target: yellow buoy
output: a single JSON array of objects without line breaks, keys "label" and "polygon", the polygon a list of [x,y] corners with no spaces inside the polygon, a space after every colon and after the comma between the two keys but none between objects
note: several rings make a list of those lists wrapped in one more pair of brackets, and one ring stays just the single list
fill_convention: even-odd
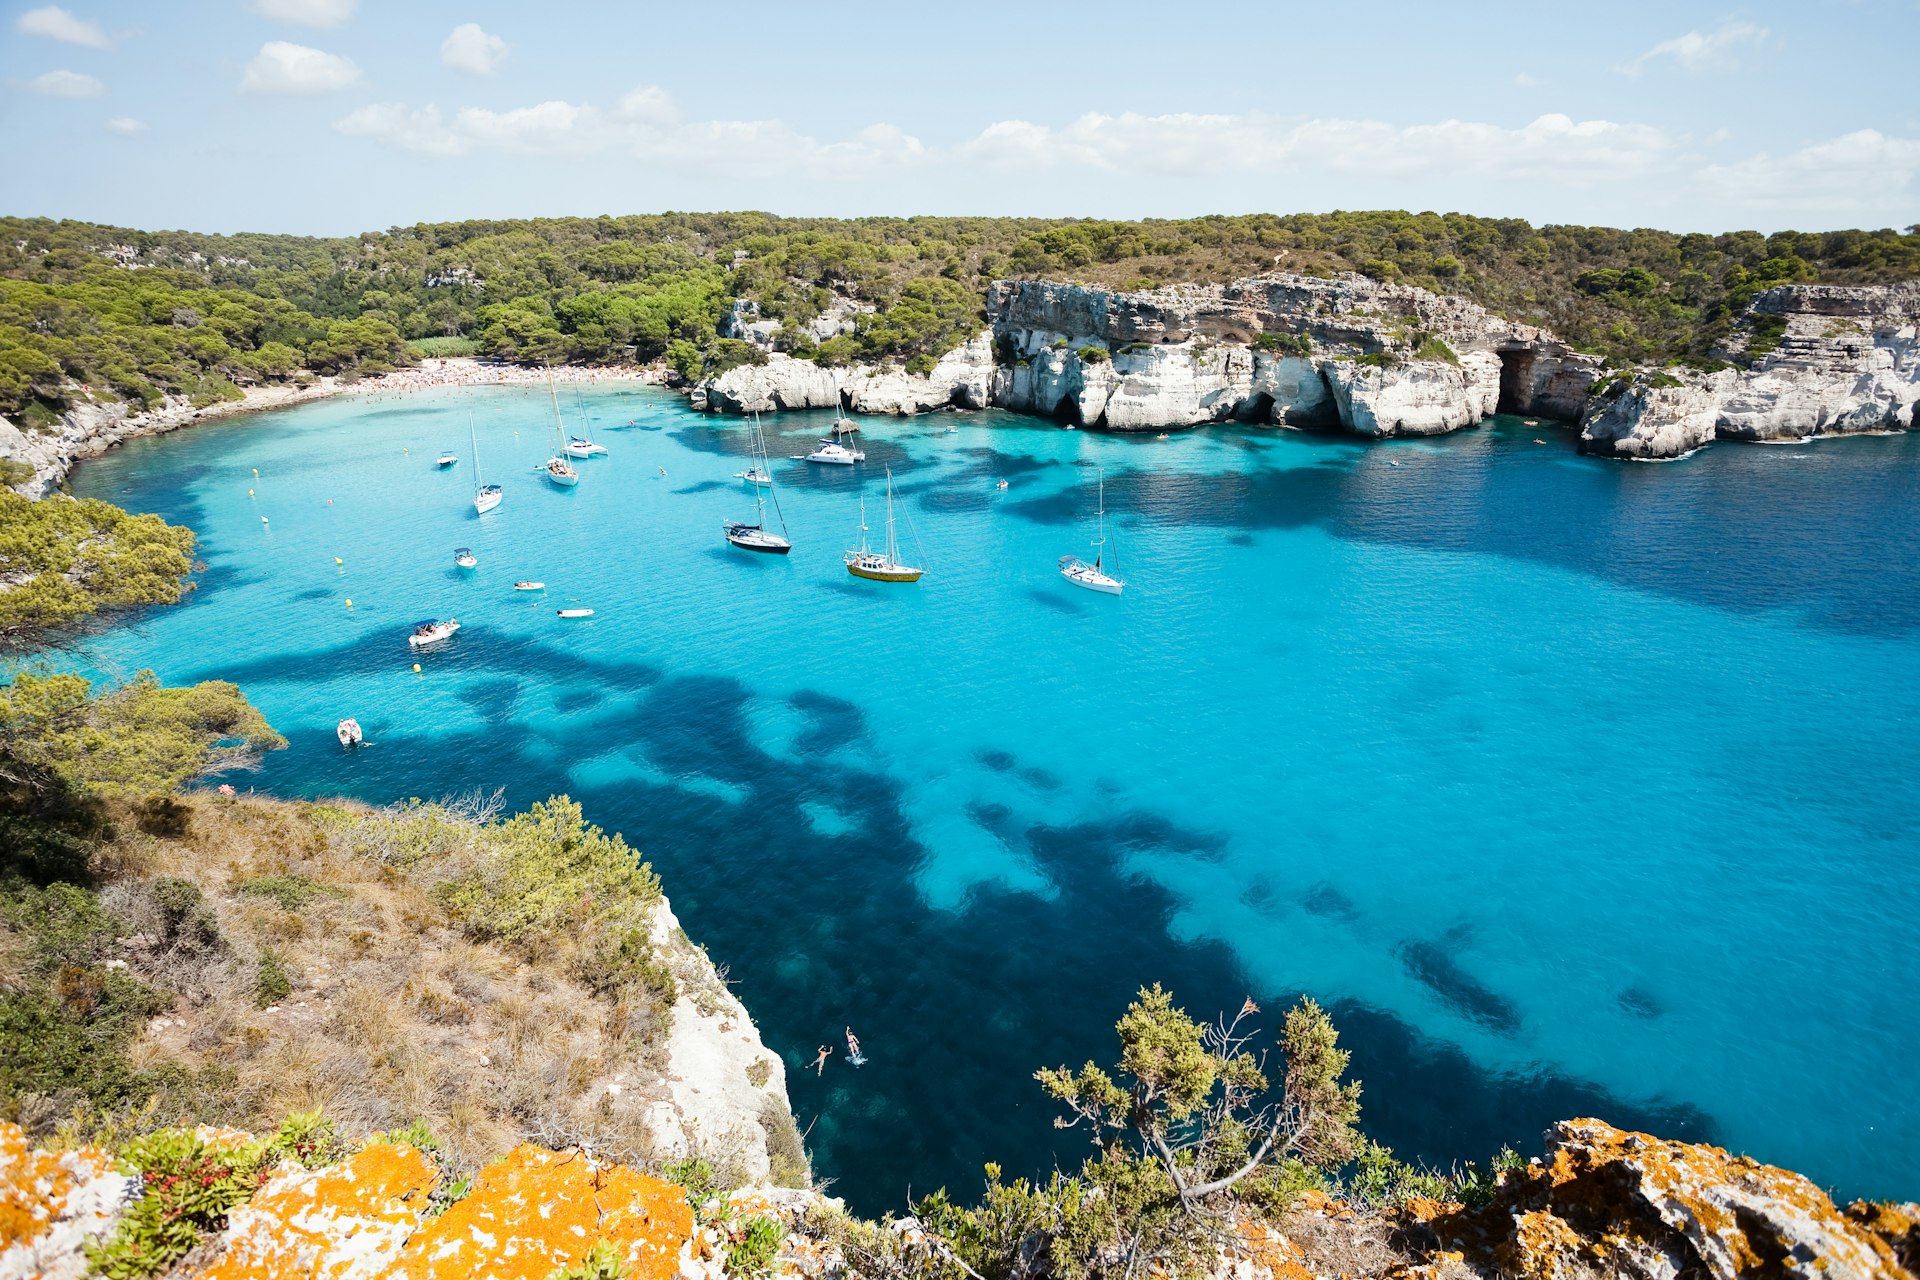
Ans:
[{"label": "yellow buoy", "polygon": [[416,674],[421,672],[421,665],[415,662],[412,669]]},{"label": "yellow buoy", "polygon": [[252,474],[257,477],[259,474],[258,468],[252,469]]},{"label": "yellow buoy", "polygon": [[343,565],[344,562],[343,559],[339,557],[335,557],[335,561],[336,565]]},{"label": "yellow buoy", "polygon": [[255,492],[253,489],[249,489],[249,497],[255,496]]},{"label": "yellow buoy", "polygon": [[263,515],[260,518],[263,524],[269,523],[269,518]]},{"label": "yellow buoy", "polygon": [[354,605],[350,598],[345,601],[346,606],[350,608]]}]

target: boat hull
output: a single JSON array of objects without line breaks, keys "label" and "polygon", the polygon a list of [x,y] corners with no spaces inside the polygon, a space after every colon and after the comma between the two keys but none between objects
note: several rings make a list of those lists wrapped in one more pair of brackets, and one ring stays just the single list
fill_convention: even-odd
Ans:
[{"label": "boat hull", "polygon": [[503,499],[503,492],[495,491],[491,492],[484,492],[476,496],[474,500],[474,506],[478,514],[484,514],[498,507]]},{"label": "boat hull", "polygon": [[754,552],[785,555],[791,552],[791,543],[774,535],[763,534],[757,532],[742,534],[727,533],[725,537],[730,544],[741,549]]},{"label": "boat hull", "polygon": [[1100,593],[1118,596],[1122,594],[1124,584],[1117,580],[1100,575],[1092,576],[1079,576],[1063,571],[1062,576],[1073,585]]},{"label": "boat hull", "polygon": [[578,473],[559,473],[547,468],[545,474],[547,479],[557,487],[568,488],[576,486],[579,482]]},{"label": "boat hull", "polygon": [[917,568],[903,566],[895,567],[875,567],[865,566],[855,563],[848,563],[847,568],[851,575],[874,581],[907,583],[916,582],[922,577],[924,570]]}]

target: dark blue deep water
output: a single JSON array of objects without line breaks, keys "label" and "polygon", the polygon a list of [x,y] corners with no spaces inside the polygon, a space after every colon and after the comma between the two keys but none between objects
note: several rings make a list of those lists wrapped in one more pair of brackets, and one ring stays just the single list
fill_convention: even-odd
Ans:
[{"label": "dark blue deep water", "polygon": [[[276,793],[390,800],[504,787],[515,806],[563,790],[648,853],[691,934],[707,944],[792,1070],[792,1099],[822,1170],[863,1210],[887,1209],[943,1183],[971,1195],[988,1158],[1025,1172],[1081,1156],[1029,1076],[1037,1066],[1108,1056],[1116,1019],[1136,986],[1160,980],[1196,1015],[1310,992],[1333,1009],[1365,1086],[1365,1124],[1402,1155],[1443,1163],[1537,1143],[1550,1120],[1582,1113],[1739,1148],[1851,1194],[1920,1196],[1920,830],[1920,436],[1713,450],[1662,468],[1580,459],[1562,430],[1505,419],[1442,440],[1371,445],[1307,434],[1218,427],[1161,440],[1104,436],[997,413],[868,423],[864,469],[775,464],[796,549],[789,560],[750,557],[721,544],[721,518],[747,514],[744,425],[695,417],[664,392],[593,388],[585,400],[611,453],[569,494],[533,478],[546,421],[544,388],[343,399],[132,444],[78,471],[75,489],[193,526],[209,567],[189,601],[101,636],[91,659],[100,671],[238,680],[293,743],[251,782]],[[932,572],[915,587],[858,582],[841,569],[864,495],[877,528],[884,463],[894,468],[904,541]],[[1099,470],[1117,523],[1125,597],[1098,597],[1062,583],[1055,559],[1087,548]],[[408,625],[454,613],[467,625],[454,648],[411,671]],[[467,410],[507,503],[483,519],[471,512]],[[798,1070],[851,1023],[872,1062]],[[822,419],[769,419],[776,459],[810,446]],[[347,756],[331,730],[351,713],[375,745]],[[508,589],[524,575],[551,584],[544,601]],[[553,614],[573,600],[598,612],[583,624]],[[458,544],[481,558],[470,576],[450,564]],[[451,445],[463,461],[441,474],[430,457]]]}]

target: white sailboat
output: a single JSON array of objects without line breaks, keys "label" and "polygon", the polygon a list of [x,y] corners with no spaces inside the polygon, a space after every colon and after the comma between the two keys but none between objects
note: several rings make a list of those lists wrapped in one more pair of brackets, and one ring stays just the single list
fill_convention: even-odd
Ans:
[{"label": "white sailboat", "polygon": [[[753,431],[755,459],[753,471],[759,471],[766,479],[754,483],[764,486],[764,494],[756,487],[756,520],[750,524],[739,521],[728,521],[723,523],[723,535],[731,545],[750,551],[783,555],[790,553],[791,545],[778,504],[777,496],[773,494],[771,475],[765,462],[766,448],[758,417],[754,416]],[[773,495],[776,515],[782,531],[776,534],[767,528],[765,520],[766,498]]]},{"label": "white sailboat", "polygon": [[484,514],[498,506],[504,498],[504,491],[502,485],[482,483],[477,443],[477,437],[471,413],[469,414],[470,436],[473,452],[474,466],[477,486],[473,502],[477,514]]},{"label": "white sailboat", "polygon": [[558,486],[568,488],[576,486],[579,481],[579,473],[567,459],[565,436],[550,367],[546,370],[554,418],[553,439],[555,452],[546,462],[543,469],[548,479]]},{"label": "white sailboat", "polygon": [[887,468],[887,512],[885,547],[884,552],[874,552],[868,547],[863,498],[861,506],[861,543],[858,550],[848,550],[844,559],[850,574],[871,580],[889,582],[916,582],[923,576],[924,569],[904,564],[899,558],[892,504],[891,473]]},{"label": "white sailboat", "polygon": [[749,484],[764,487],[772,485],[770,466],[767,461],[765,444],[758,413],[754,413],[753,420],[752,448],[754,452],[748,469],[733,475]]},{"label": "white sailboat", "polygon": [[1058,561],[1061,575],[1075,585],[1089,590],[1117,596],[1123,593],[1124,582],[1107,572],[1104,564],[1106,536],[1104,525],[1104,477],[1102,472],[1099,483],[1098,537],[1095,544],[1097,559],[1090,565],[1075,556],[1064,556]]},{"label": "white sailboat", "polygon": [[582,422],[582,433],[568,436],[565,448],[566,454],[571,457],[584,459],[599,456],[607,456],[609,450],[591,440],[591,431],[588,425],[589,419],[576,384],[576,407]]}]

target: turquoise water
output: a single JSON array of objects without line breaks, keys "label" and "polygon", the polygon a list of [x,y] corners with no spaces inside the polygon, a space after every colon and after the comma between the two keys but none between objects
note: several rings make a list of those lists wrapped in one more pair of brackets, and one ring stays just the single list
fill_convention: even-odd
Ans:
[{"label": "turquoise water", "polygon": [[[1480,1158],[1504,1141],[1531,1151],[1550,1120],[1580,1113],[1732,1145],[1852,1194],[1920,1195],[1920,948],[1915,786],[1920,734],[1920,436],[1714,450],[1672,467],[1579,459],[1564,432],[1507,419],[1442,440],[1369,445],[1298,433],[1217,427],[1162,440],[1105,436],[998,413],[868,423],[859,471],[775,462],[794,554],[759,558],[724,546],[719,522],[751,513],[744,425],[694,416],[664,391],[597,388],[585,392],[610,458],[586,462],[576,492],[540,482],[545,392],[493,389],[326,402],[131,444],[77,472],[75,489],[192,525],[209,566],[190,601],[99,637],[91,660],[103,671],[238,680],[291,741],[251,782],[280,794],[350,794],[374,801],[504,787],[515,806],[563,789],[648,853],[691,934],[707,944],[792,1070],[792,1099],[824,1174],[870,1211],[943,1183],[970,1194],[984,1159],[1031,1171],[1081,1156],[1030,1078],[1034,1067],[1110,1055],[1113,1022],[1137,985],[1160,979],[1197,1015],[1309,991],[1335,1011],[1365,1087],[1367,1127],[1405,1157]],[[931,572],[917,587],[856,582],[841,568],[863,495],[879,527],[882,463],[894,468],[903,543]],[[1089,549],[1096,471],[1104,471],[1128,594],[1115,600],[1065,585],[1056,558]],[[466,624],[454,647],[410,670],[409,625],[452,614]],[[824,415],[768,418],[776,460],[812,445]],[[503,507],[472,513],[468,410]],[[799,1069],[851,1024],[872,1061]],[[374,745],[348,755],[331,732],[350,713]],[[513,593],[520,577],[546,580],[545,599]],[[596,616],[565,623],[553,611],[575,601]]]}]

